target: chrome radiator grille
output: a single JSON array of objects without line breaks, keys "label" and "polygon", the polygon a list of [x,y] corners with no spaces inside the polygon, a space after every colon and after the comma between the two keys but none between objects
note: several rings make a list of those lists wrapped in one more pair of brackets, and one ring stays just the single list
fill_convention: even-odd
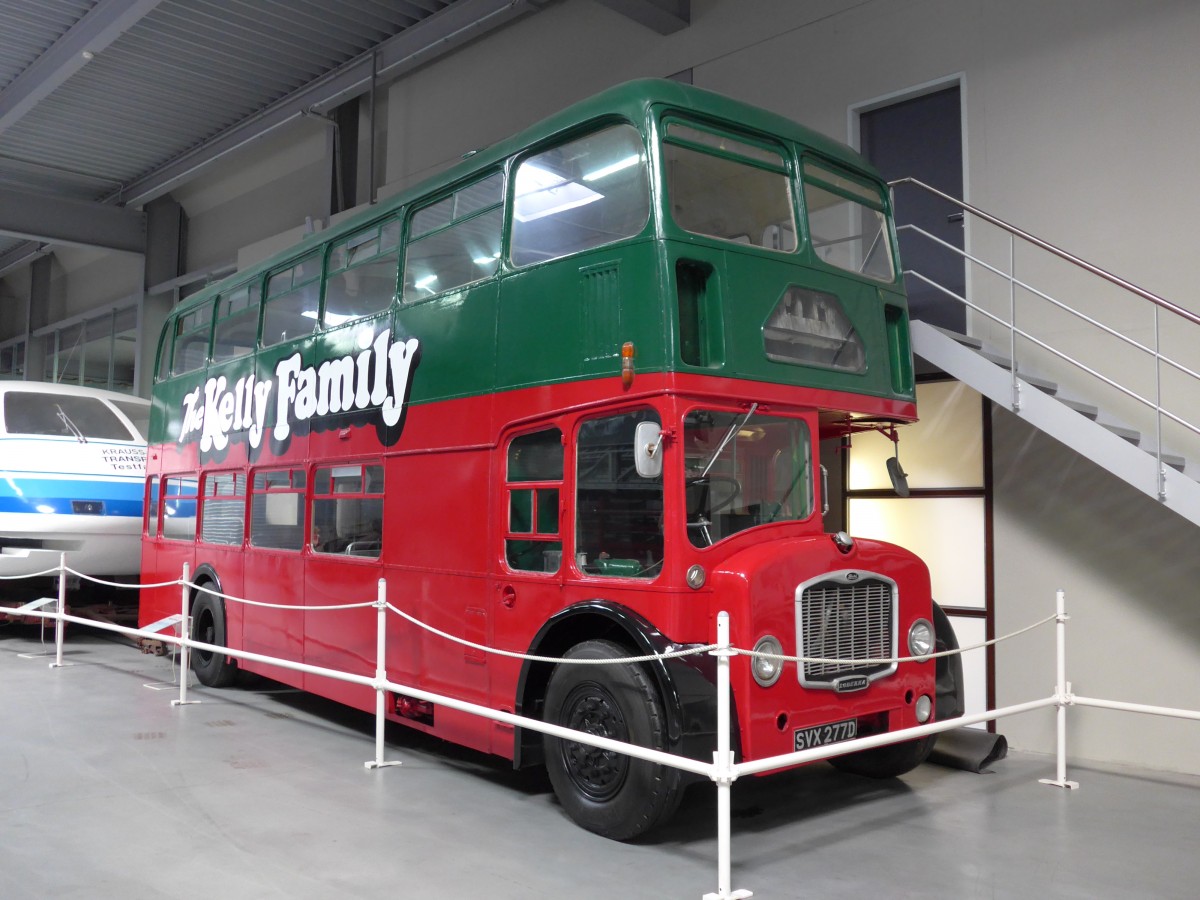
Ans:
[{"label": "chrome radiator grille", "polygon": [[[888,659],[894,656],[894,584],[876,577],[865,577],[860,580],[825,579],[803,587],[798,596],[798,629],[800,656],[841,660]],[[801,682],[808,686],[822,686],[848,675],[878,676],[892,670],[895,664],[884,662],[878,664],[830,663],[803,663]]]}]

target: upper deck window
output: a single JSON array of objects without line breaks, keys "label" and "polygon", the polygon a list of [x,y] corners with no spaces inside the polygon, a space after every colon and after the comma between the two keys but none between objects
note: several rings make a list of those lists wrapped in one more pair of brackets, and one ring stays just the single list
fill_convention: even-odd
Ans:
[{"label": "upper deck window", "polygon": [[521,266],[548,261],[639,234],[649,218],[650,204],[646,156],[640,133],[630,125],[615,125],[526,159],[516,170],[511,253],[512,264]]},{"label": "upper deck window", "polygon": [[175,337],[170,371],[173,376],[196,370],[203,367],[207,363],[212,316],[212,302],[207,303],[179,317],[175,323]]},{"label": "upper deck window", "polygon": [[242,285],[220,295],[217,304],[217,320],[214,331],[212,357],[214,363],[220,362],[250,353],[254,350],[257,338],[260,290],[258,281]]},{"label": "upper deck window", "polygon": [[794,207],[785,160],[780,151],[676,122],[669,122],[662,152],[666,169],[668,201],[673,219],[682,228],[692,233],[784,252],[793,252],[797,246]]},{"label": "upper deck window", "polygon": [[394,219],[384,223],[377,223],[334,245],[329,253],[325,283],[324,323],[326,327],[335,327],[349,321],[387,309],[395,295],[397,278],[400,219]]},{"label": "upper deck window", "polygon": [[286,269],[272,273],[267,280],[267,295],[264,309],[262,329],[262,343],[264,347],[309,334],[316,328],[320,290],[321,258],[318,253],[312,253]]},{"label": "upper deck window", "polygon": [[814,250],[818,257],[829,264],[885,282],[894,281],[895,271],[883,196],[880,188],[859,181],[811,161],[806,161],[803,168],[805,201],[807,209],[809,230]]},{"label": "upper deck window", "polygon": [[493,276],[499,267],[502,223],[503,175],[496,173],[480,181],[462,188],[415,213],[411,221],[405,259],[404,302],[410,303]]}]

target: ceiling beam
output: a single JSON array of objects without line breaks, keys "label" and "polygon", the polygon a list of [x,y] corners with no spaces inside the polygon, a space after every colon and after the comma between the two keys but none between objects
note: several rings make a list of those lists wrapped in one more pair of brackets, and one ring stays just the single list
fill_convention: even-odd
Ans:
[{"label": "ceiling beam", "polygon": [[125,31],[159,4],[162,0],[101,0],[32,63],[0,93],[0,133],[9,128],[86,64],[94,54],[104,50]]},{"label": "ceiling beam", "polygon": [[0,189],[0,233],[33,240],[138,253],[145,251],[145,217],[143,213],[116,206],[60,198],[10,189]]},{"label": "ceiling beam", "polygon": [[374,67],[377,86],[387,83],[414,69],[447,54],[454,49],[546,5],[544,0],[459,0],[451,5],[408,28],[369,51],[328,73],[154,171],[130,183],[110,199],[120,199],[129,206],[139,206],[168,192],[217,160],[309,112],[323,113],[370,90]]},{"label": "ceiling beam", "polygon": [[30,241],[17,245],[0,254],[0,278],[17,269],[31,264],[39,258],[50,253],[50,248],[46,245],[37,241]]},{"label": "ceiling beam", "polygon": [[683,29],[690,25],[690,0],[597,0],[600,4],[626,16],[662,35],[667,35]]}]

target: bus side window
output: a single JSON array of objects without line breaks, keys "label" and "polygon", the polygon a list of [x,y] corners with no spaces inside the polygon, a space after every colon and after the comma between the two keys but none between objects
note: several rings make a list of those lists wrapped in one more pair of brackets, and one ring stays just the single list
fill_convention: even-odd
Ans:
[{"label": "bus side window", "polygon": [[159,497],[160,485],[158,476],[149,476],[148,497],[146,503],[146,535],[154,538],[158,533],[159,517],[160,513],[159,506]]},{"label": "bus side window", "polygon": [[212,361],[216,363],[250,353],[256,347],[261,288],[258,281],[243,285],[221,295],[218,299],[213,340]]},{"label": "bus side window", "polygon": [[580,427],[577,440],[576,503],[576,558],[584,574],[650,578],[660,574],[663,558],[663,477],[644,478],[637,473],[634,457],[634,436],[637,423],[645,421],[660,422],[656,413],[646,410],[586,421]]},{"label": "bus side window", "polygon": [[548,261],[639,234],[648,222],[650,207],[647,157],[640,132],[630,125],[616,125],[532,156],[521,163],[516,172],[510,255],[514,265],[521,266]]},{"label": "bus side window", "polygon": [[397,280],[400,219],[394,219],[385,223],[372,225],[335,245],[330,250],[325,281],[324,323],[326,327],[336,327],[349,321],[388,309],[395,295]]},{"label": "bus side window", "polygon": [[304,526],[303,519],[303,498],[305,487],[305,471],[301,469],[283,469],[256,472],[254,476],[251,509],[251,543],[257,547],[291,550],[300,550],[303,545]]},{"label": "bus side window", "polygon": [[313,489],[312,526],[310,545],[313,553],[336,554],[378,559],[382,548],[384,472],[382,464],[351,464],[317,468],[314,474]]},{"label": "bus side window", "polygon": [[268,278],[262,328],[262,343],[264,347],[309,334],[316,328],[319,310],[320,280],[322,263],[320,253],[312,253],[286,269],[272,273]]},{"label": "bus side window", "polygon": [[553,428],[513,438],[508,447],[506,477],[509,515],[505,539],[506,561],[515,570],[541,572],[558,572],[561,563],[562,547],[559,521],[560,500],[563,475],[563,441],[560,429]]},{"label": "bus side window", "polygon": [[213,304],[210,302],[181,316],[175,320],[175,334],[170,371],[170,375],[178,375],[197,370],[206,365],[209,353],[209,343],[212,321]]},{"label": "bus side window", "polygon": [[195,475],[170,476],[165,479],[163,496],[163,516],[161,532],[163,538],[186,541],[194,540],[196,532],[197,494],[198,481]]},{"label": "bus side window", "polygon": [[243,541],[245,520],[245,475],[240,472],[221,472],[207,474],[204,479],[203,502],[201,513],[201,540],[208,543],[231,545],[241,545]]},{"label": "bus side window", "polygon": [[441,292],[494,276],[498,270],[501,249],[503,184],[503,174],[496,173],[480,181],[417,211],[412,217],[406,251],[403,301],[408,304],[420,301]]}]

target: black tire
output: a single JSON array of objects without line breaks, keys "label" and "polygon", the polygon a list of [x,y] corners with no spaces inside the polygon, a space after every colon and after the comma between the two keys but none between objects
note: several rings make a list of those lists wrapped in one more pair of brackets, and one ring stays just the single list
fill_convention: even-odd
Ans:
[{"label": "black tire", "polygon": [[[192,605],[191,639],[219,646],[226,646],[226,623],[223,603],[221,599],[200,591]],[[202,684],[212,687],[226,687],[235,683],[239,674],[236,661],[222,654],[209,651],[193,650],[191,654],[191,667]]]},{"label": "black tire", "polygon": [[[682,795],[682,771],[583,744],[543,736],[546,766],[554,791],[565,810],[576,823],[589,831],[616,840],[631,840],[665,821],[675,812]],[[666,750],[667,722],[664,707],[649,674],[638,664],[627,663],[611,665],[559,665],[551,675],[546,694],[546,722],[659,750]],[[617,659],[633,655],[628,649],[606,640],[594,640],[578,644],[565,654],[566,659]]]},{"label": "black tire", "polygon": [[878,779],[897,777],[911,771],[927,759],[936,741],[936,734],[917,739],[870,749],[831,758],[829,762],[836,768],[845,772]]}]

